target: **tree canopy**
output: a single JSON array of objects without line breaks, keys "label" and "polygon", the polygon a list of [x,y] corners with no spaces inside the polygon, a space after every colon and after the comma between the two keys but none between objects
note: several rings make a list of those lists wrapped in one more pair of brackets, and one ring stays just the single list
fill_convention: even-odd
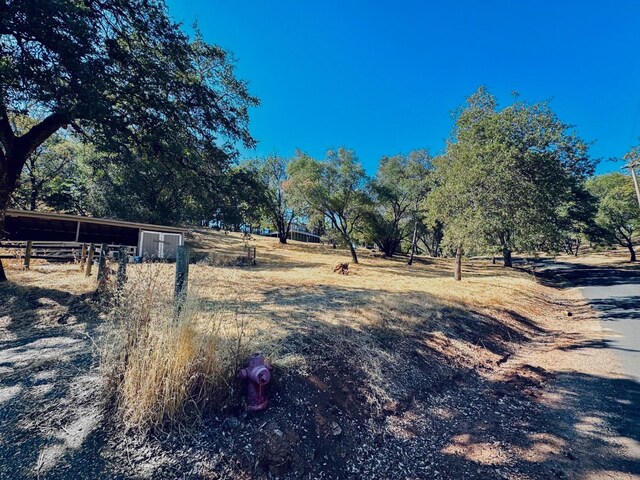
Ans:
[{"label": "tree canopy", "polygon": [[560,212],[573,197],[574,186],[593,173],[595,163],[588,155],[588,145],[566,124],[560,121],[546,102],[529,104],[516,98],[513,104],[499,110],[496,99],[483,87],[467,99],[467,105],[459,114],[445,154],[434,161],[438,186],[429,200],[434,213],[445,225],[445,242],[454,248],[462,245],[468,250],[486,251],[499,248],[503,253],[505,265],[511,266],[511,252],[517,250],[554,249],[561,244]]},{"label": "tree canopy", "polygon": [[361,224],[368,201],[365,189],[366,185],[366,178],[365,171],[352,150],[341,147],[336,150],[328,151],[324,160],[320,161],[313,158],[302,152],[298,152],[297,157],[291,161],[288,167],[288,171],[290,178],[291,192],[311,210],[328,219],[332,227],[342,238],[350,250],[353,262],[358,263],[353,236],[356,229]]},{"label": "tree canopy", "polygon": [[[28,158],[44,142],[59,129],[70,127],[95,145],[104,164],[121,164],[132,179],[139,172],[151,172],[157,180],[162,175],[158,168],[177,175],[187,171],[197,173],[190,178],[208,179],[214,183],[220,179],[237,153],[236,145],[239,141],[249,148],[255,143],[248,130],[248,109],[259,102],[248,93],[246,84],[235,77],[232,55],[219,47],[207,44],[197,32],[193,40],[169,17],[163,0],[39,1],[4,0],[0,12],[0,231],[4,220],[4,212]],[[17,116],[29,116],[37,121],[25,132],[16,131],[11,120]],[[0,280],[5,278],[0,266]]]},{"label": "tree canopy", "polygon": [[260,159],[255,159],[247,162],[247,166],[255,177],[260,187],[261,195],[261,200],[255,204],[256,209],[262,209],[266,217],[275,227],[278,233],[279,242],[285,244],[289,235],[292,224],[297,216],[297,207],[291,194],[287,189],[289,185],[289,176],[287,172],[288,159],[275,155]]},{"label": "tree canopy", "polygon": [[640,209],[631,177],[618,172],[613,172],[595,177],[587,182],[588,191],[598,199],[598,205],[596,219],[597,224],[608,234],[608,239],[629,250],[630,261],[636,261],[636,253],[633,246],[633,237],[640,229]]},{"label": "tree canopy", "polygon": [[429,177],[431,166],[431,156],[424,150],[419,150],[406,155],[398,155],[390,157],[383,157],[380,161],[377,173],[370,186],[371,200],[371,208],[365,212],[365,220],[363,228],[363,240],[368,243],[375,243],[386,256],[392,256],[400,247],[403,241],[410,240],[410,252],[414,251],[418,233],[418,225],[422,218],[420,208],[424,199],[430,188]]}]

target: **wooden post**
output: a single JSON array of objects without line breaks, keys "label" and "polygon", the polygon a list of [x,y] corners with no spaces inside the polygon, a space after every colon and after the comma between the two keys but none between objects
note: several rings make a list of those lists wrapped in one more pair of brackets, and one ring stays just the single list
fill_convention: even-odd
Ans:
[{"label": "wooden post", "polygon": [[462,257],[464,253],[463,247],[460,244],[457,248],[455,258],[454,280],[459,281],[462,279]]},{"label": "wooden post", "polygon": [[98,279],[99,289],[103,286],[106,281],[107,277],[107,249],[108,245],[104,243],[101,246],[100,254],[98,264]]},{"label": "wooden post", "polygon": [[176,311],[179,312],[185,300],[188,288],[189,257],[189,250],[187,246],[182,245],[177,248],[175,281],[174,300]]},{"label": "wooden post", "polygon": [[119,265],[117,277],[117,286],[118,290],[122,289],[126,281],[126,271],[128,259],[127,251],[126,247],[120,247],[118,250],[118,263]]},{"label": "wooden post", "polygon": [[253,265],[256,265],[257,251],[257,247],[254,246],[253,249]]},{"label": "wooden post", "polygon": [[23,269],[25,270],[29,270],[30,266],[30,261],[32,253],[32,242],[33,241],[29,240],[26,245],[25,254],[23,262]]},{"label": "wooden post", "polygon": [[87,256],[87,245],[83,243],[82,247],[80,260],[80,264],[79,268],[81,272],[82,271],[84,270],[85,263]]},{"label": "wooden post", "polygon": [[86,265],[85,276],[88,277],[92,274],[91,273],[93,262],[94,252],[95,248],[95,244],[91,243],[89,247],[88,253],[87,256]]}]

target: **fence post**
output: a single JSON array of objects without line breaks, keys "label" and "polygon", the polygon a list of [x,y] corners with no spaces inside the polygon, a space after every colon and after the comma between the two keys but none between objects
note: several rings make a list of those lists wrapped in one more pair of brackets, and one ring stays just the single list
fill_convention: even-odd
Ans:
[{"label": "fence post", "polygon": [[175,281],[174,300],[176,310],[178,313],[183,304],[186,297],[188,286],[189,258],[189,247],[182,245],[177,248]]},{"label": "fence post", "polygon": [[98,264],[98,288],[102,288],[106,282],[107,276],[107,251],[108,245],[104,243],[101,246],[100,254]]},{"label": "fence post", "polygon": [[117,278],[117,286],[118,290],[122,289],[126,281],[126,271],[128,259],[127,250],[125,247],[120,247],[118,251],[118,265],[119,263]]},{"label": "fence post", "polygon": [[79,269],[82,271],[84,270],[86,258],[87,256],[87,245],[83,243],[81,252]]},{"label": "fence post", "polygon": [[253,249],[253,265],[256,265],[257,251],[257,247],[254,246]]},{"label": "fence post", "polygon": [[23,269],[25,270],[29,270],[30,266],[30,261],[32,253],[32,242],[33,241],[29,240],[26,245],[25,254],[23,262]]},{"label": "fence post", "polygon": [[91,243],[89,247],[88,253],[87,256],[86,264],[85,277],[89,277],[91,274],[93,263],[94,252],[95,248],[95,244]]}]

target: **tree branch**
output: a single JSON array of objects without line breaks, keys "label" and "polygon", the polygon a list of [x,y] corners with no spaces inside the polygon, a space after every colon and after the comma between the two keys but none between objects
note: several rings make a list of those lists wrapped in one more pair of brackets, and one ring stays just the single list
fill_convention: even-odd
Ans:
[{"label": "tree branch", "polygon": [[59,113],[53,113],[47,117],[41,122],[35,125],[25,134],[19,137],[14,138],[11,148],[10,154],[7,155],[8,165],[8,175],[9,185],[13,186],[17,180],[28,157],[45,141],[60,128],[70,123],[67,116]]},{"label": "tree branch", "polygon": [[11,127],[6,109],[4,105],[0,105],[0,142],[4,147],[5,152],[9,149],[15,137],[15,136]]},{"label": "tree branch", "polygon": [[53,113],[47,117],[41,122],[35,125],[24,135],[16,139],[21,152],[25,154],[25,158],[28,156],[54,133],[63,126],[69,124],[69,120],[67,116],[59,113]]}]

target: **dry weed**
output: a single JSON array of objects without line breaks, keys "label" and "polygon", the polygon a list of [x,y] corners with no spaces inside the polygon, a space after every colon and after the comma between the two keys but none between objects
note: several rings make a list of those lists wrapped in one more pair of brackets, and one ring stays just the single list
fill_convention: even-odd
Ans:
[{"label": "dry weed", "polygon": [[189,296],[178,315],[173,309],[170,277],[160,274],[164,270],[150,264],[131,271],[127,288],[115,294],[112,312],[112,327],[103,348],[103,367],[115,396],[118,410],[126,427],[158,427],[187,419],[187,413],[199,414],[206,408],[223,408],[235,400],[234,377],[247,353],[246,331],[246,316],[226,307],[205,306],[193,296]]}]

